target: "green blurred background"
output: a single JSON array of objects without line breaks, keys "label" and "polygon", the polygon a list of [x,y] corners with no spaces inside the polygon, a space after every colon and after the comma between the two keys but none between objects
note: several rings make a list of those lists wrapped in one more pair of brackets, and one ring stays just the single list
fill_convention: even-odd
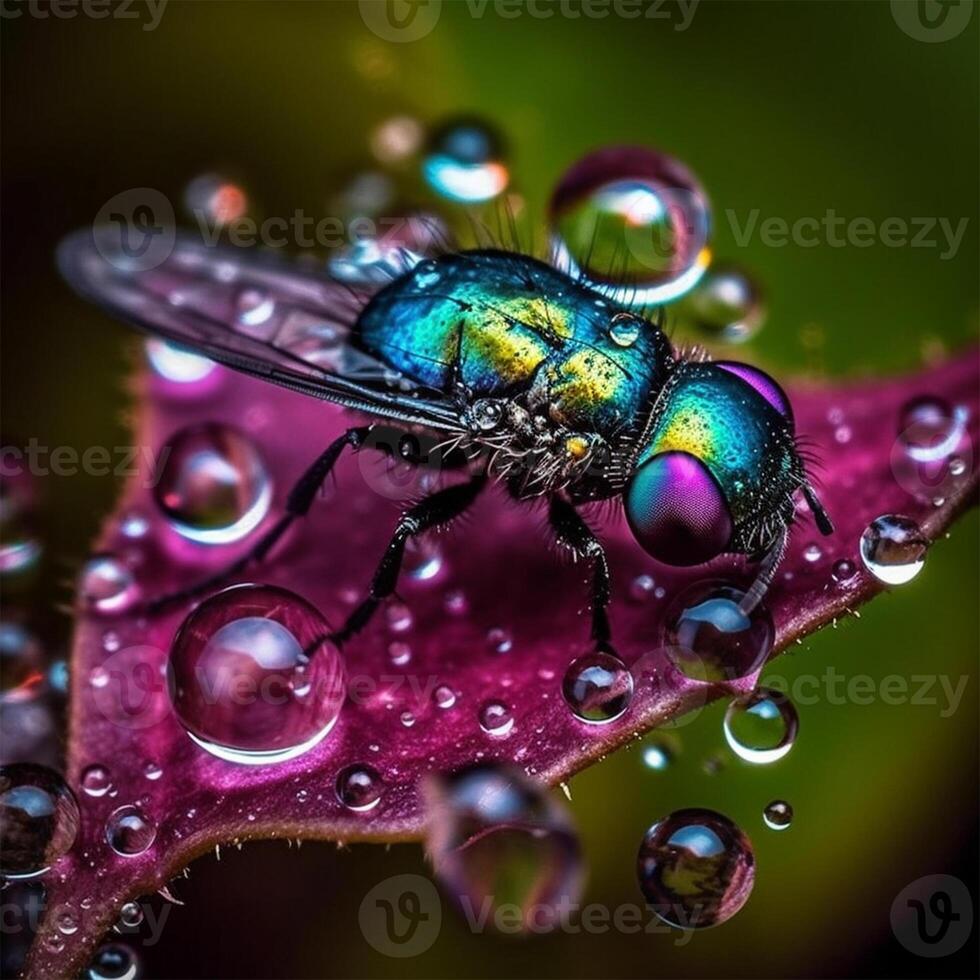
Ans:
[{"label": "green blurred background", "polygon": [[[769,294],[769,322],[745,353],[781,372],[832,375],[911,369],[940,350],[960,348],[978,331],[978,11],[959,37],[927,44],[900,30],[888,2],[700,2],[687,30],[679,31],[677,5],[663,5],[673,20],[567,17],[506,19],[490,5],[445,0],[435,30],[413,43],[390,43],[368,30],[356,2],[170,2],[153,32],[139,3],[140,19],[2,19],[3,333],[2,424],[6,443],[84,447],[125,443],[125,380],[134,347],[129,332],[73,299],[53,273],[52,248],[63,232],[89,222],[106,199],[127,188],[156,187],[177,200],[188,179],[210,169],[238,174],[265,214],[327,214],[326,201],[342,180],[370,162],[366,140],[376,124],[399,112],[430,122],[457,111],[477,112],[498,125],[509,139],[516,182],[537,214],[562,169],[589,148],[619,142],[651,144],[679,156],[699,174],[714,202],[716,254],[755,269]],[[772,666],[784,678],[834,667],[845,674],[970,677],[958,711],[942,718],[941,705],[817,704],[802,708],[800,743],[783,762],[757,769],[740,764],[724,748],[717,704],[680,730],[681,753],[665,773],[645,769],[639,750],[623,751],[573,780],[570,788],[591,870],[586,900],[612,907],[640,901],[632,868],[644,828],[674,807],[717,806],[742,824],[755,843],[759,872],[753,899],[734,920],[678,948],[666,935],[559,935],[522,941],[473,936],[448,912],[437,944],[416,959],[394,960],[373,951],[357,929],[357,908],[367,889],[391,874],[425,870],[419,848],[256,845],[197,863],[175,889],[187,907],[172,909],[160,945],[143,951],[147,976],[476,977],[663,977],[964,976],[976,969],[976,938],[954,957],[926,962],[907,953],[890,934],[889,909],[899,889],[922,875],[948,871],[969,882],[976,903],[978,572],[976,513],[935,549],[921,577]],[[768,248],[757,238],[739,248],[724,209],[784,218],[821,217],[831,208],[844,217],[971,219],[956,257],[943,259],[940,248]],[[110,478],[80,476],[42,481],[45,563],[31,599],[35,619],[52,651],[65,645],[70,623],[54,610],[117,490]],[[762,827],[761,809],[774,796],[791,800],[797,815],[792,830],[778,835]],[[704,767],[717,753],[726,763],[712,775]]]}]

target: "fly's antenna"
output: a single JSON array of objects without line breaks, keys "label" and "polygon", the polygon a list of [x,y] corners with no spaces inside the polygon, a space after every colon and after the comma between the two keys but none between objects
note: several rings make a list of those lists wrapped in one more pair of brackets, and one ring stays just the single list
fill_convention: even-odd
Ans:
[{"label": "fly's antenna", "polygon": [[825,537],[834,534],[834,525],[814,490],[809,483],[805,483],[802,488],[803,494],[814,518],[815,523],[820,531]]},{"label": "fly's antenna", "polygon": [[739,603],[738,608],[743,615],[749,615],[758,605],[764,597],[774,578],[785,551],[788,538],[788,531],[783,528],[778,539],[770,548],[763,559],[755,579]]}]

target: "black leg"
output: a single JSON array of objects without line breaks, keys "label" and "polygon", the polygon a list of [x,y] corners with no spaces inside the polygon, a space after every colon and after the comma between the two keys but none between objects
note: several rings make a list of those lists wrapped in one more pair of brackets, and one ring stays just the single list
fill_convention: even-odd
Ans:
[{"label": "black leg", "polygon": [[287,499],[286,511],[280,518],[255,544],[246,554],[217,573],[187,588],[150,601],[147,605],[149,612],[155,612],[168,605],[191,598],[218,587],[230,578],[239,574],[251,564],[263,560],[294,520],[307,514],[322,484],[332,470],[343,451],[348,447],[358,449],[363,445],[369,434],[371,427],[359,427],[350,429],[328,446],[305,472],[291,490]]},{"label": "black leg", "polygon": [[592,567],[592,579],[590,593],[591,623],[591,636],[597,648],[611,651],[611,630],[607,610],[611,595],[610,575],[607,557],[599,540],[571,504],[559,497],[551,497],[549,511],[549,521],[559,544],[569,549],[575,557],[588,561]]},{"label": "black leg", "polygon": [[403,512],[372,580],[368,595],[352,612],[343,626],[332,638],[339,646],[366,626],[382,600],[394,593],[402,563],[405,547],[409,539],[435,527],[448,523],[463,513],[474,501],[486,483],[486,476],[481,474],[466,482],[438,490]]}]

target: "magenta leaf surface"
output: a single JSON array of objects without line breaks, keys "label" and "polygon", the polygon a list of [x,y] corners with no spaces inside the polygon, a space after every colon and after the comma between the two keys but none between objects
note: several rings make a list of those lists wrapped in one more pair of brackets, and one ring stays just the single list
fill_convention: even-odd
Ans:
[{"label": "magenta leaf surface", "polygon": [[[330,735],[303,756],[273,765],[245,766],[214,757],[193,742],[174,716],[164,674],[168,651],[189,604],[156,615],[79,613],[74,643],[68,775],[81,807],[81,829],[75,847],[47,874],[48,908],[28,964],[33,976],[69,976],[84,966],[124,902],[160,889],[192,859],[222,843],[260,837],[390,841],[420,837],[423,831],[422,785],[425,775],[484,760],[506,760],[553,785],[643,733],[730,689],[749,690],[755,674],[728,686],[698,684],[673,669],[660,646],[665,616],[673,598],[697,580],[719,579],[745,587],[752,570],[733,558],[686,570],[657,566],[639,549],[622,519],[611,517],[600,528],[612,562],[615,596],[610,610],[618,652],[638,677],[630,710],[606,726],[576,721],[561,697],[561,680],[568,662],[587,649],[586,568],[563,562],[550,546],[540,510],[514,505],[493,489],[478,500],[472,516],[447,533],[429,537],[400,581],[399,596],[344,648],[349,696]],[[797,425],[824,461],[816,476],[837,532],[823,540],[803,510],[767,603],[776,627],[775,653],[867,600],[885,587],[866,571],[857,552],[862,531],[877,515],[908,515],[933,542],[976,496],[979,363],[973,350],[918,375],[834,386],[790,385]],[[131,565],[140,594],[151,597],[197,580],[238,554],[280,515],[290,486],[320,449],[352,423],[349,413],[218,368],[206,382],[180,386],[149,375],[141,383],[139,427],[140,466],[96,548]],[[268,559],[238,579],[284,587],[308,600],[336,627],[363,594],[401,506],[421,494],[420,477],[364,452],[345,457],[307,519],[293,528]],[[162,445],[181,428],[204,420],[233,426],[255,443],[273,477],[273,504],[262,526],[234,545],[194,544],[179,536],[158,510],[151,490],[153,463]],[[910,464],[898,437],[903,406],[925,394],[966,409],[956,472]],[[136,856],[119,856],[105,839],[109,814],[126,805],[136,806],[157,831],[151,847]],[[343,806],[334,791],[338,772],[356,763],[374,767],[384,784],[378,805],[360,813]],[[502,702],[515,719],[504,735],[487,734],[479,725],[479,709],[489,700]],[[92,797],[81,788],[82,773],[93,764],[108,769],[113,790]],[[59,933],[50,910],[70,912],[81,927],[70,936]],[[641,574],[653,576],[659,591],[629,588]],[[854,575],[831,575],[834,564],[852,562]]]}]

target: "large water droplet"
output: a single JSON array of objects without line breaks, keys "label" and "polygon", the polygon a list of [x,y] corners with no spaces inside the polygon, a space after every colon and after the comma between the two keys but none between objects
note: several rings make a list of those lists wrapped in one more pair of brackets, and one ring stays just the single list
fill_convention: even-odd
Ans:
[{"label": "large water droplet", "polygon": [[762,604],[746,615],[738,608],[744,593],[730,586],[707,583],[695,586],[681,595],[676,605],[680,611],[668,617],[665,639],[668,654],[675,665],[689,678],[704,681],[731,680],[750,675],[762,666],[772,648],[774,629],[771,617]]},{"label": "large water droplet", "polygon": [[139,592],[132,572],[118,557],[105,554],[92,557],[83,567],[79,579],[79,591],[87,607],[101,613],[108,614],[120,613],[132,607]]},{"label": "large water droplet", "polygon": [[439,880],[467,914],[489,907],[489,921],[492,926],[497,908],[515,906],[526,931],[544,931],[558,923],[560,909],[579,900],[584,879],[580,847],[570,816],[559,800],[544,786],[529,779],[517,768],[488,764],[467,768],[456,774],[431,778],[425,788],[427,808],[427,850]]},{"label": "large water droplet", "polygon": [[428,184],[436,193],[454,202],[473,203],[490,200],[503,192],[509,182],[509,173],[504,161],[502,138],[488,125],[479,119],[459,118],[448,121],[431,133],[422,166],[423,174]]},{"label": "large water droplet", "polygon": [[156,827],[135,805],[125,805],[115,810],[108,818],[105,828],[105,839],[114,851],[121,856],[130,857],[144,853],[153,843],[156,837]]},{"label": "large water droplet", "polygon": [[368,811],[377,806],[381,799],[384,787],[380,774],[372,766],[365,764],[353,764],[341,770],[337,777],[335,789],[338,800],[347,808],[359,812]]},{"label": "large water droplet", "polygon": [[724,732],[729,746],[743,760],[757,764],[769,764],[785,756],[794,745],[799,726],[798,714],[795,707],[786,694],[761,686],[747,696],[733,700],[727,709],[724,721]]},{"label": "large water droplet", "polygon": [[232,429],[216,423],[204,423],[183,429],[170,439],[161,452],[153,490],[156,502],[177,532],[193,541],[209,544],[220,544],[239,540],[255,528],[267,514],[272,495],[272,486],[264,463],[256,448],[248,438]]},{"label": "large water droplet", "polygon": [[764,808],[763,817],[765,825],[772,830],[781,831],[787,829],[791,826],[794,814],[793,808],[788,802],[781,800],[773,800]]},{"label": "large water droplet", "polygon": [[683,929],[708,928],[725,922],[741,909],[751,893],[755,875],[754,855],[748,838],[729,818],[709,809],[680,809],[654,824],[646,833],[638,854],[638,875],[641,889],[653,911],[667,924]]},{"label": "large water droplet", "polygon": [[254,764],[280,762],[308,751],[329,733],[339,714],[344,696],[344,668],[338,649],[329,641],[330,628],[318,611],[299,596],[274,586],[243,585],[229,588],[208,599],[189,615],[177,632],[169,658],[170,693],[179,719],[197,744],[220,758],[239,763]]},{"label": "large water droplet", "polygon": [[102,946],[96,953],[87,971],[87,980],[136,980],[139,970],[139,962],[134,952],[124,945],[112,943]]},{"label": "large water droplet", "polygon": [[593,651],[570,662],[563,679],[562,692],[565,700],[576,717],[585,722],[593,724],[604,724],[619,718],[626,712],[632,699],[634,686],[632,674],[618,657],[605,652]]},{"label": "large water droplet", "polygon": [[914,578],[923,568],[928,543],[917,523],[910,518],[900,515],[884,515],[875,519],[864,531],[860,540],[860,555],[865,566],[879,581],[891,585],[903,584]]},{"label": "large water droplet", "polygon": [[43,683],[43,657],[39,641],[25,626],[15,622],[2,622],[0,626],[0,703],[7,704],[32,700],[39,692]]},{"label": "large water droplet", "polygon": [[480,708],[478,716],[481,729],[488,734],[498,737],[503,737],[510,733],[514,725],[514,717],[510,708],[501,701],[493,700],[485,702]]},{"label": "large water droplet", "polygon": [[637,304],[664,303],[683,295],[697,283],[708,264],[709,207],[705,194],[692,174],[676,160],[653,150],[618,146],[597,151],[583,158],[565,174],[551,198],[550,211],[556,264],[572,273],[580,273],[603,291],[624,302]]},{"label": "large water droplet", "polygon": [[757,285],[746,273],[732,266],[713,266],[684,300],[682,315],[706,336],[731,343],[743,343],[756,334],[764,321],[765,313],[761,293]]},{"label": "large water droplet", "polygon": [[79,828],[79,810],[74,795],[59,774],[49,768],[31,763],[16,763],[0,767],[0,874],[8,878],[29,878],[43,873],[72,847]]}]

